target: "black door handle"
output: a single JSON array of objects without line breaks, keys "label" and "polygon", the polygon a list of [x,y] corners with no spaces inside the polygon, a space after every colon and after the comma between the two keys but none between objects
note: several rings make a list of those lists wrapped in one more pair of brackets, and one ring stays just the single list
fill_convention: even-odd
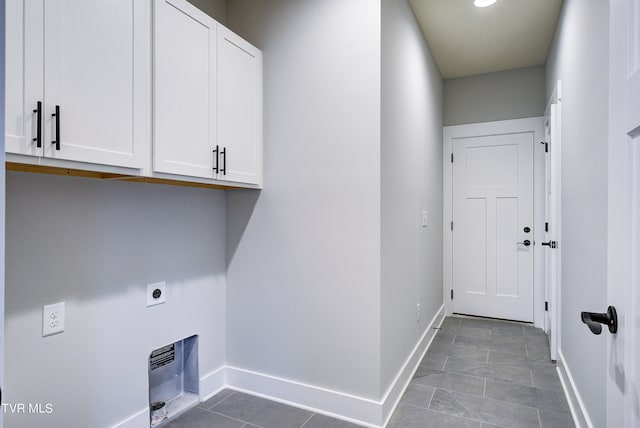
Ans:
[{"label": "black door handle", "polygon": [[54,144],[57,151],[59,151],[61,142],[60,141],[60,106],[56,104],[55,109],[55,113],[52,114],[52,117],[55,117],[55,128],[56,126],[55,137],[56,137],[54,141],[52,141],[52,144]]},{"label": "black door handle", "polygon": [[37,120],[36,133],[36,137],[32,140],[37,143],[37,148],[41,148],[42,146],[42,102],[38,100],[37,104],[37,108],[32,112],[37,114],[36,115]]},{"label": "black door handle", "polygon": [[527,247],[531,245],[531,241],[529,240],[525,240],[521,242],[517,242],[516,244],[521,245],[525,245],[523,246]]},{"label": "black door handle", "polygon": [[213,171],[215,174],[219,173],[219,147],[220,146],[216,145],[216,149],[212,151],[215,155],[215,166],[213,167]]},{"label": "black door handle", "polygon": [[607,325],[610,333],[615,334],[617,331],[617,314],[614,306],[609,306],[606,313],[601,313],[581,312],[581,319],[583,323],[587,324],[592,333],[598,335],[602,333],[602,324]]}]

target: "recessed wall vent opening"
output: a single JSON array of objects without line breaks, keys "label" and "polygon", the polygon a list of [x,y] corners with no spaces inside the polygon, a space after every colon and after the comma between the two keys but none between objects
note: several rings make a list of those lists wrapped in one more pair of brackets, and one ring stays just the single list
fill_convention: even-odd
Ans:
[{"label": "recessed wall vent opening", "polygon": [[149,358],[149,392],[150,426],[155,428],[163,426],[171,420],[195,406],[199,403],[198,349],[198,336],[195,335],[167,345],[152,351]]}]

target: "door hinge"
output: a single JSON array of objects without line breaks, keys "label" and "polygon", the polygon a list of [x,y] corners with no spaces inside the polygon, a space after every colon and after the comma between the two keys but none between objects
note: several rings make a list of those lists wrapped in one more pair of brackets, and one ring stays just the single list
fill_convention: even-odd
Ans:
[{"label": "door hinge", "polygon": [[455,162],[454,161],[454,155],[452,152],[450,158],[451,159],[451,163]]},{"label": "door hinge", "polygon": [[452,232],[454,229],[454,224],[452,220],[450,223],[450,228]]},{"label": "door hinge", "polygon": [[451,300],[453,300],[454,296],[454,292],[452,288],[451,290]]},{"label": "door hinge", "polygon": [[545,232],[549,232],[549,223],[547,222],[545,222]]},{"label": "door hinge", "polygon": [[548,308],[548,303],[549,302],[545,301],[545,311],[546,311],[550,310]]}]

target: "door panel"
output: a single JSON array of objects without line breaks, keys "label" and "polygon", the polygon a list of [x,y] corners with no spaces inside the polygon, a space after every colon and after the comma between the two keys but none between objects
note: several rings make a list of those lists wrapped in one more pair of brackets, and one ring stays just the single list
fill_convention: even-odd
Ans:
[{"label": "door panel", "polygon": [[[524,227],[533,227],[533,133],[517,133],[510,134],[453,139],[454,162],[453,167],[453,216],[454,220],[453,245],[453,286],[454,292],[453,311],[458,313],[533,322],[533,232],[525,233]],[[526,239],[530,241],[529,247],[518,243]]]},{"label": "door panel", "polygon": [[466,252],[465,251],[467,269],[466,270],[466,293],[487,295],[487,287],[487,202],[485,198],[468,198],[466,202],[467,226],[467,230],[465,242]]},{"label": "door panel", "polygon": [[517,275],[518,271],[517,267],[519,260],[516,252],[512,250],[514,242],[518,242],[518,198],[497,198],[496,201],[496,234],[496,249],[497,253],[496,258],[496,292],[498,296],[514,297],[518,297],[518,280]]},{"label": "door panel", "polygon": [[[147,115],[148,58],[146,27],[148,9],[143,0],[46,0],[44,10],[44,36],[46,41],[44,85],[45,89],[45,135],[44,154],[48,157],[137,168],[143,167],[143,145],[146,141]],[[51,142],[55,140],[56,122],[52,116],[56,106],[60,106],[60,151]]]},{"label": "door panel", "polygon": [[226,173],[217,175],[216,179],[251,184],[261,184],[262,112],[262,53],[257,49],[229,30],[220,25],[218,33],[218,145],[226,147]]},{"label": "door panel", "polygon": [[154,171],[206,178],[213,178],[213,154],[216,136],[215,94],[216,58],[216,22],[196,8],[184,1],[157,0],[154,4],[155,115],[154,122]]}]

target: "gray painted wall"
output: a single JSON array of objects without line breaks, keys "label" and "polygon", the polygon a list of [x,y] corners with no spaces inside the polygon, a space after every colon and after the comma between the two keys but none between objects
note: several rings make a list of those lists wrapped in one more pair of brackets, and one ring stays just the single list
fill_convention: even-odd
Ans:
[{"label": "gray painted wall", "polygon": [[546,107],[545,86],[545,67],[541,65],[527,68],[485,74],[455,79],[444,80],[444,126],[543,116]]},{"label": "gray painted wall", "polygon": [[228,194],[228,346],[228,364],[237,367],[373,399],[379,399],[380,334],[380,2],[366,0],[232,0],[228,5],[228,26],[264,51],[264,189],[260,192],[237,192]]},{"label": "gray painted wall", "polygon": [[[54,412],[49,415],[4,413],[7,426],[19,428],[41,426],[76,427],[102,427],[111,426],[145,409],[148,404],[148,355],[154,348],[198,333],[201,378],[225,364],[225,271],[226,265],[225,194],[221,191],[18,173],[8,173],[7,180],[6,257],[6,340],[4,401],[14,403],[52,403]],[[66,331],[57,335],[42,338],[42,305],[66,301]],[[167,303],[146,309],[146,284],[167,281]]]},{"label": "gray painted wall", "polygon": [[[382,0],[382,69],[381,216],[382,246],[381,250],[382,368],[382,394],[390,385],[442,303],[442,80],[409,4],[406,0]],[[421,226],[423,208],[429,211],[429,224],[426,229]],[[423,305],[420,323],[416,322],[416,303]]]},{"label": "gray painted wall", "polygon": [[[602,395],[605,388],[607,335],[595,336],[580,322],[580,310],[600,312],[606,310],[607,220],[608,95],[608,25],[609,3],[596,0],[566,0],[553,43],[547,66],[547,97],[551,94],[556,80],[562,80],[562,235],[559,242],[562,247],[562,283],[561,350],[595,426],[602,427],[606,425],[606,402]],[[587,351],[590,357],[584,358]]]}]

